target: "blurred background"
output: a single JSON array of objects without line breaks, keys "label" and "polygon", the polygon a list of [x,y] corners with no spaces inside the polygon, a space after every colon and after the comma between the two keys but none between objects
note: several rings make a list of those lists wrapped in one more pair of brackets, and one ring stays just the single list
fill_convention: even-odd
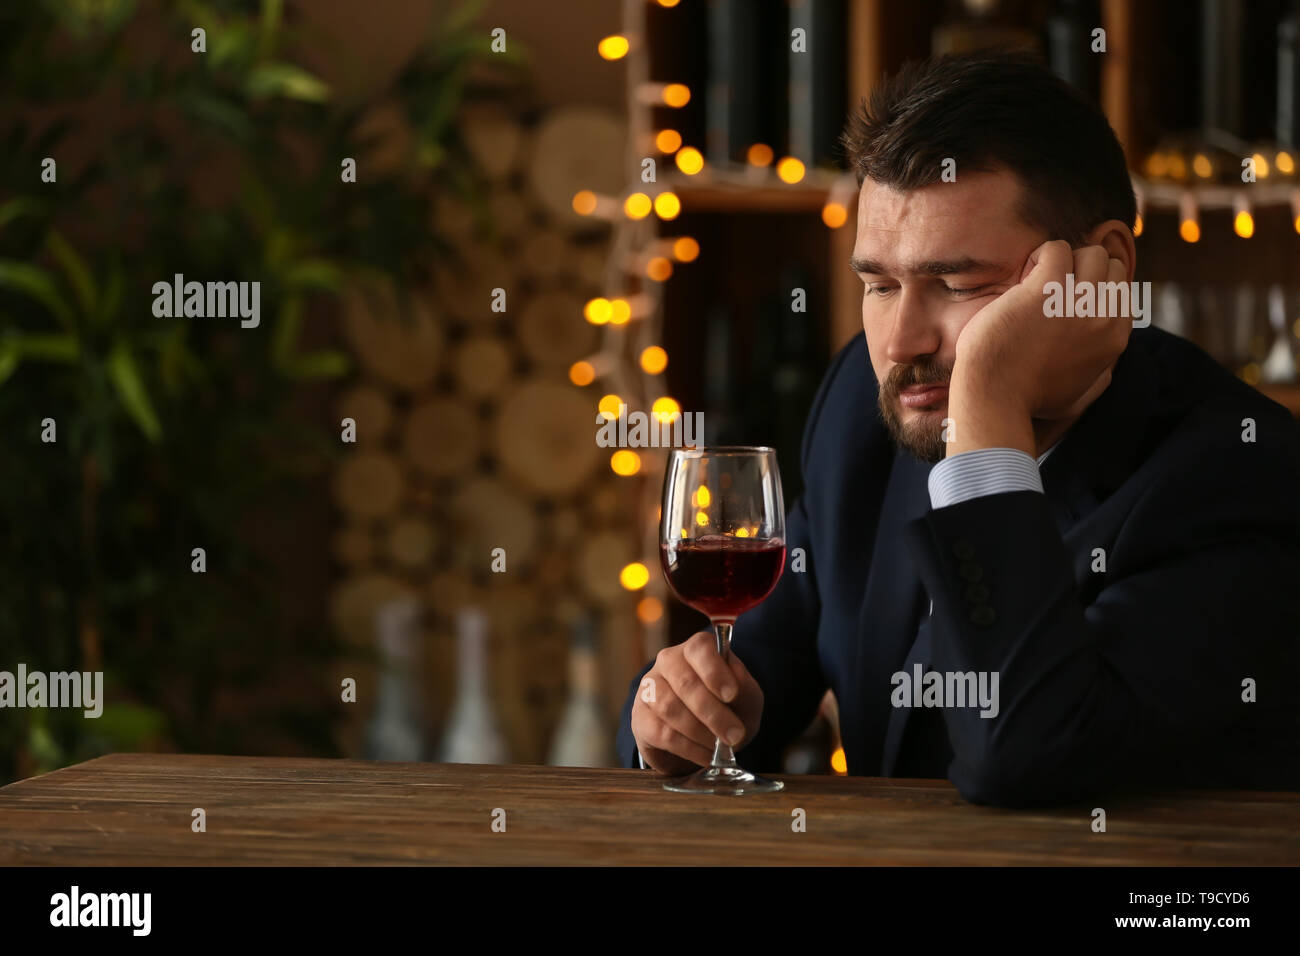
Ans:
[{"label": "blurred background", "polygon": [[[1128,154],[1141,209],[1138,279],[1154,283],[1157,324],[1195,341],[1237,374],[1300,415],[1300,176],[1300,5],[1282,0],[576,0],[372,0],[43,0],[0,9],[0,561],[0,671],[104,671],[104,716],[86,720],[78,709],[0,708],[0,784],[119,749],[611,766],[616,717],[638,667],[706,622],[667,595],[658,565],[656,520],[664,450],[600,448],[595,423],[625,405],[663,420],[703,412],[705,442],[775,445],[789,503],[801,489],[797,456],[805,414],[831,355],[859,330],[860,284],[848,269],[857,194],[835,145],[848,108],[908,58],[988,46],[1029,46],[1104,107]],[[260,281],[260,322],[155,316],[153,284],[186,281]],[[787,757],[788,772],[842,772],[831,697]]]}]

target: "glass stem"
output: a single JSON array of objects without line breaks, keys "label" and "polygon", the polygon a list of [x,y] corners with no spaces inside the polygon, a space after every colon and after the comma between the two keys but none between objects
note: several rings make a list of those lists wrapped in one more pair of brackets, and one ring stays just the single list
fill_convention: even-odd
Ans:
[{"label": "glass stem", "polygon": [[[737,764],[732,746],[720,737],[716,737],[711,769],[739,769]],[[729,650],[733,626],[732,622],[713,622],[718,652],[725,663],[729,658]]]}]

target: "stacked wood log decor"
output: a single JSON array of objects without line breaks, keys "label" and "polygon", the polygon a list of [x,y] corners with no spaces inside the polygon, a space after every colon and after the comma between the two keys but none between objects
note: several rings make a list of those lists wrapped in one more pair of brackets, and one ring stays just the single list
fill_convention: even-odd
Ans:
[{"label": "stacked wood log decor", "polygon": [[[636,490],[610,470],[608,452],[595,444],[599,383],[580,389],[568,382],[568,367],[598,348],[597,330],[582,318],[584,301],[601,294],[610,251],[608,226],[573,214],[571,198],[580,188],[619,192],[624,181],[625,131],[620,117],[590,109],[558,109],[529,119],[494,104],[466,110],[460,122],[488,191],[481,201],[439,196],[431,228],[447,238],[455,254],[435,265],[433,287],[400,291],[374,283],[352,289],[342,300],[342,328],[360,371],[337,395],[336,418],[356,421],[356,442],[346,446],[332,485],[339,512],[332,548],[340,576],[331,597],[332,623],[359,655],[340,666],[339,675],[357,678],[358,696],[339,743],[355,755],[374,704],[374,611],[387,600],[410,593],[425,603],[429,738],[437,741],[455,696],[455,615],[466,605],[482,606],[490,621],[492,693],[515,762],[542,762],[566,695],[569,629],[580,613],[600,613],[610,730],[641,652],[635,594],[621,588],[617,574],[626,563],[643,558]],[[402,126],[392,109],[383,108],[373,118],[376,131]],[[491,571],[494,548],[505,549],[506,572]],[[505,312],[491,309],[496,289],[506,292]]]}]

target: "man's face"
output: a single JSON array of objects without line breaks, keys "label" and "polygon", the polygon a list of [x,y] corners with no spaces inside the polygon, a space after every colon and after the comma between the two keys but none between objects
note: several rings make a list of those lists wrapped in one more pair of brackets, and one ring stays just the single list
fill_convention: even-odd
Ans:
[{"label": "man's face", "polygon": [[1022,221],[1016,209],[1022,186],[1009,171],[958,174],[957,181],[901,192],[867,179],[860,190],[853,266],[865,284],[861,318],[879,387],[880,413],[895,442],[923,461],[936,462],[944,457],[943,427],[958,335],[974,314],[1019,281],[1028,256],[1049,237]]}]

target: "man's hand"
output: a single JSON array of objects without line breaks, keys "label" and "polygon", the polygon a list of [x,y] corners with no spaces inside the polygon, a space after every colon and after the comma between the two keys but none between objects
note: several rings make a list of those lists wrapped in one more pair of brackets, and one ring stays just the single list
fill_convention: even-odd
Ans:
[{"label": "man's hand", "polygon": [[[1025,428],[1031,419],[1054,420],[1076,416],[1110,385],[1110,368],[1126,347],[1132,326],[1130,317],[1044,316],[1045,284],[1054,280],[1064,286],[1066,274],[1073,271],[1076,284],[1128,281],[1125,263],[1111,258],[1102,246],[1086,246],[1073,251],[1065,241],[1053,240],[1038,247],[1027,260],[1020,282],[974,315],[959,333],[950,390],[949,414],[954,422],[957,444],[970,437],[971,425],[996,427],[996,419],[1006,420],[1001,440],[1013,447],[1024,447]],[[1031,426],[1026,450],[1035,455]],[[949,448],[950,456],[965,448]]]},{"label": "man's hand", "polygon": [[[763,705],[763,692],[736,655],[730,652],[725,663],[717,649],[715,634],[702,630],[680,645],[661,650],[638,688],[631,715],[631,729],[646,764],[664,774],[679,775],[710,764],[717,735],[737,748],[753,738],[758,729]],[[741,736],[732,742],[733,731]]]}]

